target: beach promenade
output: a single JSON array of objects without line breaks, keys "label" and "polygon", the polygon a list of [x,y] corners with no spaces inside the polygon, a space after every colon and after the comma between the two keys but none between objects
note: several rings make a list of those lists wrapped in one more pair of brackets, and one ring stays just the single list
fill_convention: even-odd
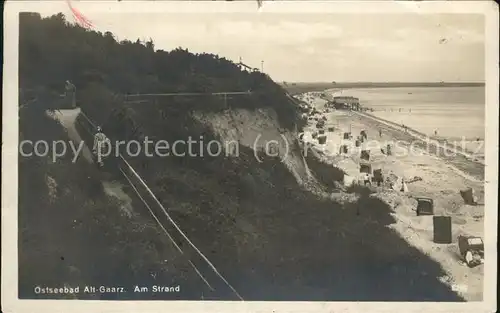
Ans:
[{"label": "beach promenade", "polygon": [[[409,181],[419,178],[415,181],[407,184],[408,190],[403,192],[377,186],[374,196],[386,202],[392,207],[393,215],[398,222],[389,226],[410,244],[439,263],[448,274],[440,279],[448,284],[468,301],[482,300],[483,266],[470,269],[461,262],[458,252],[457,237],[462,234],[484,237],[484,162],[476,160],[464,150],[454,150],[448,145],[432,140],[427,140],[420,134],[405,130],[398,125],[364,113],[336,110],[324,112],[325,100],[316,97],[309,103],[319,111],[318,118],[326,117],[325,128],[334,127],[334,132],[324,132],[327,137],[325,144],[319,144],[312,134],[318,131],[315,120],[311,120],[309,124],[304,130],[304,140],[309,142],[322,152],[324,160],[342,169],[350,176],[354,177],[359,174],[360,150],[370,150],[370,160],[373,170],[380,168],[385,175],[395,175]],[[416,197],[431,197],[434,201],[434,215],[452,216],[452,244],[437,244],[433,242],[433,216],[416,216]],[[460,189],[473,188],[478,198],[479,205],[466,205],[460,194]],[[353,143],[362,130],[367,134],[367,140],[358,147]],[[338,148],[343,145],[349,145],[349,152],[340,154]],[[388,143],[392,145],[392,156],[382,152],[386,148]],[[343,132],[351,132],[353,138],[345,141]]]}]

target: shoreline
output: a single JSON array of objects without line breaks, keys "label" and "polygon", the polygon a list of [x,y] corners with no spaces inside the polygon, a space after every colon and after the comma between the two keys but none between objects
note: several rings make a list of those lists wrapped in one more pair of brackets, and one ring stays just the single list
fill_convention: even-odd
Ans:
[{"label": "shoreline", "polygon": [[[441,136],[434,136],[420,131],[415,128],[411,127],[407,127],[407,129],[412,131],[412,132],[428,138],[434,140],[444,143],[450,144],[450,142],[455,142],[459,141],[464,142],[472,142],[480,141],[485,141],[484,136],[478,137],[469,137],[463,136],[459,137]],[[372,116],[372,117],[380,120],[386,122],[393,124],[396,126],[403,126],[400,124],[372,113],[363,112],[364,114]],[[465,151],[463,152],[467,152],[474,153],[465,149],[461,149]],[[377,112],[376,110],[371,112]],[[459,147],[461,146],[456,146]]]},{"label": "shoreline", "polygon": [[416,141],[417,140],[421,140],[429,144],[437,146],[437,147],[445,150],[454,152],[467,158],[472,162],[477,162],[483,166],[485,165],[484,160],[480,159],[481,155],[474,155],[475,153],[471,151],[467,150],[460,146],[452,144],[448,141],[436,139],[426,134],[415,129],[410,127],[406,127],[407,131],[405,132],[403,126],[397,123],[381,118],[369,113],[363,112],[353,112],[356,114],[370,118],[382,124],[385,124],[396,129],[397,130],[414,137]]},{"label": "shoreline", "polygon": [[[448,141],[436,139],[422,132],[410,127],[406,127],[406,132],[401,124],[379,117],[367,112],[355,111],[346,111],[353,117],[355,116],[378,130],[382,129],[386,132],[389,131],[395,140],[411,144],[431,155],[436,157],[464,174],[463,176],[471,176],[477,180],[484,181],[485,175],[485,165],[484,152],[478,153],[466,149],[459,145],[452,144]],[[311,103],[318,111],[323,111],[323,104],[313,104],[318,101],[323,102],[330,101],[338,93],[343,90],[339,89],[338,90],[329,92],[325,91],[327,97],[323,98],[312,95],[313,99]],[[312,94],[307,92],[300,95]],[[480,143],[485,144],[484,140]]]},{"label": "shoreline", "polygon": [[464,174],[469,175],[482,182],[484,181],[485,176],[485,164],[483,160],[474,161],[474,157],[466,152],[461,151],[455,147],[450,145],[447,146],[431,140],[427,141],[423,138],[409,132],[405,133],[401,126],[395,123],[387,124],[375,117],[369,116],[356,112],[357,116],[362,119],[368,124],[380,129],[384,129],[385,132],[389,131],[394,139],[408,142],[415,145],[418,148],[426,152],[458,170]]}]

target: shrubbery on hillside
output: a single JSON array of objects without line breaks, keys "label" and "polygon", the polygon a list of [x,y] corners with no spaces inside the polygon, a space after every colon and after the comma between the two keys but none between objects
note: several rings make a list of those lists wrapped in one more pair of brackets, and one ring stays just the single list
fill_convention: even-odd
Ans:
[{"label": "shrubbery on hillside", "polygon": [[343,181],[345,173],[343,170],[330,164],[323,163],[314,153],[308,153],[305,158],[309,168],[313,173],[313,175],[317,178],[319,182],[330,190],[334,190],[338,191]]}]

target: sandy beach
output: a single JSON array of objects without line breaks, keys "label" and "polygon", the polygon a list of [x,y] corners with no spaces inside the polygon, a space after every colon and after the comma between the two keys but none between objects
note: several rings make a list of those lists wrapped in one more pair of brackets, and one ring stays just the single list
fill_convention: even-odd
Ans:
[{"label": "sandy beach", "polygon": [[[450,153],[449,148],[423,142],[418,143],[420,138],[410,132],[405,132],[396,126],[361,113],[337,110],[323,113],[326,101],[316,96],[309,96],[309,101],[304,100],[321,112],[316,117],[326,119],[324,128],[335,127],[333,132],[325,131],[326,143],[322,145],[311,135],[316,132],[316,120],[310,120],[308,125],[304,130],[304,141],[309,142],[323,152],[325,161],[342,169],[351,177],[360,177],[359,169],[360,153],[362,149],[371,150],[370,161],[373,169],[381,169],[384,174],[392,173],[408,181],[417,176],[420,180],[407,184],[407,193],[380,187],[373,196],[378,197],[392,206],[393,215],[398,222],[389,226],[410,244],[439,263],[449,276],[439,278],[468,301],[482,301],[483,266],[469,268],[460,261],[457,242],[457,236],[462,235],[484,236],[484,164],[479,160],[471,158],[465,151],[460,150]],[[453,240],[452,244],[437,244],[433,242],[433,216],[417,216],[415,211],[417,202],[414,197],[431,197],[434,201],[434,216],[442,215],[451,216]],[[467,188],[473,188],[478,198],[478,205],[465,205],[459,191]],[[367,140],[360,147],[356,147],[353,142],[363,129],[367,134]],[[391,156],[382,153],[381,148],[395,142]],[[349,145],[348,154],[339,154],[340,145]],[[344,140],[342,134],[350,131],[355,139]]]}]

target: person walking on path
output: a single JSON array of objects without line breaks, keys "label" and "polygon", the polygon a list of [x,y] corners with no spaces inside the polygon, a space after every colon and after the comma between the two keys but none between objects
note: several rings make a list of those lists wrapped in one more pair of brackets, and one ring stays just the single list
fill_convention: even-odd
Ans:
[{"label": "person walking on path", "polygon": [[106,155],[103,153],[105,146],[108,150],[106,151],[108,151],[107,155],[109,155],[110,150],[109,149],[111,148],[110,144],[111,144],[109,139],[102,131],[101,127],[99,126],[98,125],[96,134],[94,136],[93,152],[97,159],[99,165],[102,166],[103,164],[102,156]]},{"label": "person walking on path", "polygon": [[66,94],[66,99],[69,99],[71,108],[75,108],[76,106],[76,87],[68,80],[66,80],[66,86],[65,84]]}]

